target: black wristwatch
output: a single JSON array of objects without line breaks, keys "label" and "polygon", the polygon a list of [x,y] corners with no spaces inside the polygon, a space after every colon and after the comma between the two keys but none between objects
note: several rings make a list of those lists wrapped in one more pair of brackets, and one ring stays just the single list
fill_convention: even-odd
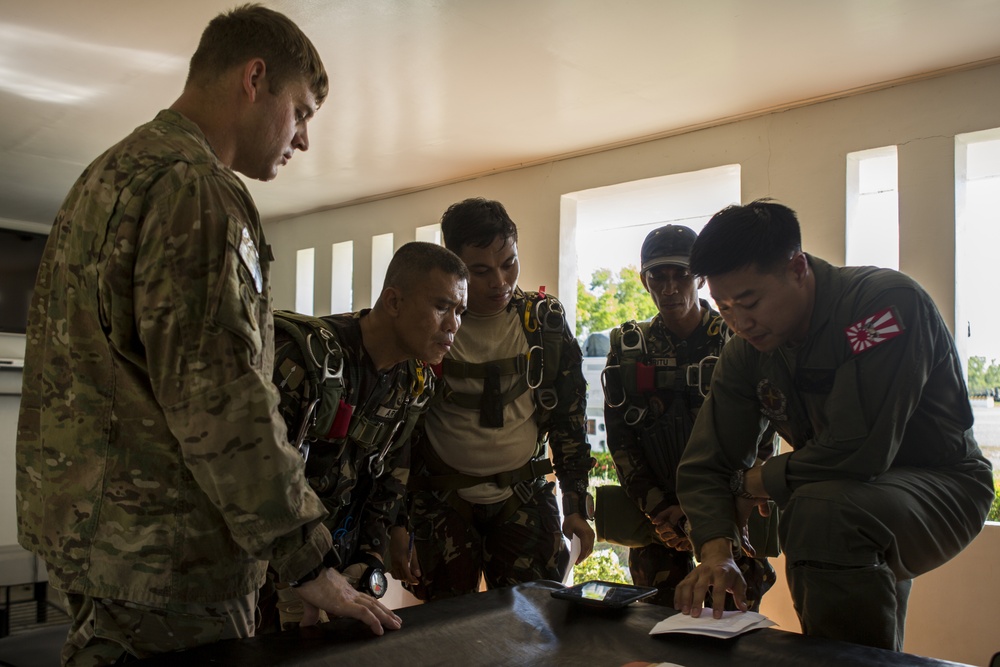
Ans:
[{"label": "black wristwatch", "polygon": [[585,491],[581,493],[576,491],[563,493],[562,500],[562,509],[565,516],[576,513],[581,514],[586,520],[590,521],[594,520],[594,501],[593,497],[590,493]]},{"label": "black wristwatch", "polygon": [[383,563],[377,558],[367,553],[361,554],[356,562],[361,563],[366,565],[366,569],[359,578],[355,585],[356,590],[369,595],[376,599],[382,598],[387,593],[388,583]]},{"label": "black wristwatch", "polygon": [[730,490],[733,495],[751,500],[759,500],[759,498],[747,492],[745,486],[745,475],[748,469],[737,469],[732,474],[730,478]]}]

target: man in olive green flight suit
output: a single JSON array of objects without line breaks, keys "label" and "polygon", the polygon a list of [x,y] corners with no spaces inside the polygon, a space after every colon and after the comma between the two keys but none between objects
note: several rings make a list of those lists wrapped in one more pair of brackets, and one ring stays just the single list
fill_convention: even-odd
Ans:
[{"label": "man in olive green flight suit", "polygon": [[[719,211],[703,229],[691,252],[691,272],[707,277],[711,293],[728,325],[739,335],[725,347],[678,472],[678,489],[701,565],[678,586],[674,607],[698,617],[706,591],[730,591],[738,604],[744,605],[745,585],[732,560],[733,547],[740,543],[742,526],[750,512],[770,498],[780,507],[779,536],[794,604],[805,634],[897,650],[902,649],[907,599],[913,578],[939,566],[963,550],[982,528],[994,495],[992,471],[972,435],[973,417],[953,338],[930,297],[915,281],[899,272],[871,267],[836,267],[802,252],[799,224],[793,211],[768,199]],[[756,453],[752,427],[765,418],[793,448],[752,468]],[[713,614],[720,617],[725,594],[713,595]]]}]

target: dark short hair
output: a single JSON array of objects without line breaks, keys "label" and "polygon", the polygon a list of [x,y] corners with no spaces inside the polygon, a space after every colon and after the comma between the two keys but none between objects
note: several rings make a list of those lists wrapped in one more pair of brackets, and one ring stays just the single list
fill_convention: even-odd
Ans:
[{"label": "dark short hair", "polygon": [[197,49],[190,61],[188,83],[203,84],[211,81],[229,69],[257,57],[262,58],[266,65],[270,92],[277,94],[290,82],[302,79],[308,83],[318,105],[326,98],[329,87],[327,74],[317,50],[296,24],[283,14],[257,4],[246,4],[216,16],[204,30]]},{"label": "dark short hair", "polygon": [[482,248],[488,247],[498,238],[517,242],[517,228],[504,207],[500,202],[479,197],[466,199],[448,207],[441,219],[441,228],[446,248],[458,254],[467,245]]},{"label": "dark short hair", "polygon": [[411,286],[419,283],[423,276],[436,269],[465,281],[469,279],[469,270],[456,254],[437,244],[415,241],[404,244],[396,251],[387,268],[382,290],[391,287],[398,287],[404,292]]},{"label": "dark short hair", "polygon": [[690,269],[693,274],[704,277],[715,276],[750,267],[766,273],[782,268],[793,254],[801,249],[801,233],[798,220],[793,209],[766,198],[756,200],[748,204],[728,206],[714,215],[698,235],[691,252]]}]

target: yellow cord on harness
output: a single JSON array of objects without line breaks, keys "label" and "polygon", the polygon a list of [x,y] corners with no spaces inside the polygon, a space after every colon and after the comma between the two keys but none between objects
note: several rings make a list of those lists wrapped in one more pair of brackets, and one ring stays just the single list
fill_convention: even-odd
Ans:
[{"label": "yellow cord on harness", "polygon": [[530,315],[533,309],[534,303],[529,301],[524,312],[524,327],[527,332],[532,333],[538,329],[538,323],[537,319],[532,323]]},{"label": "yellow cord on harness", "polygon": [[418,397],[423,393],[425,386],[424,367],[418,363],[415,369],[415,377],[413,385],[411,388],[414,398]]}]

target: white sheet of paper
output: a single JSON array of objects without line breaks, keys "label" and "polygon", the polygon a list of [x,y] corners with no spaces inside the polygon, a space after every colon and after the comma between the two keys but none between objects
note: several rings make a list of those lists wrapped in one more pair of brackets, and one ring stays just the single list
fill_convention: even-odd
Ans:
[{"label": "white sheet of paper", "polygon": [[726,611],[721,619],[713,618],[711,610],[704,610],[700,619],[679,613],[669,617],[660,622],[650,631],[650,635],[672,633],[696,634],[720,638],[730,638],[755,629],[769,627],[777,624],[757,612]]}]

